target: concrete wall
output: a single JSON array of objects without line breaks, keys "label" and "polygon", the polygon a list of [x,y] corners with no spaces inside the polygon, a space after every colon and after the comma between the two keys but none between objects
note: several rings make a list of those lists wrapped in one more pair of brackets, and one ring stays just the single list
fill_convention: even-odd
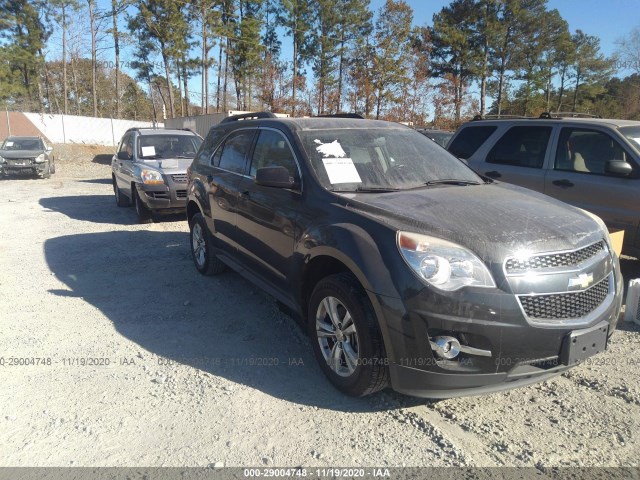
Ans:
[{"label": "concrete wall", "polygon": [[211,127],[219,123],[229,115],[222,113],[214,113],[212,114],[202,115],[183,117],[179,117],[165,120],[165,126],[168,128],[187,128],[204,138]]},{"label": "concrete wall", "polygon": [[[119,141],[126,130],[133,127],[153,127],[152,122],[147,122],[68,115],[29,113],[23,114],[51,143],[73,143],[115,146]],[[12,134],[19,136],[19,132],[14,132],[12,128]],[[159,127],[164,126],[159,123]]]}]

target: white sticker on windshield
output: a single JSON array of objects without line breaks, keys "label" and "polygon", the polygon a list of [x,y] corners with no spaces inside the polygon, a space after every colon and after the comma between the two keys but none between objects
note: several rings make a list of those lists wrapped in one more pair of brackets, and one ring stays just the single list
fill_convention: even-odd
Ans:
[{"label": "white sticker on windshield", "polygon": [[141,147],[142,152],[142,156],[154,156],[156,155],[155,148],[154,146],[145,146]]},{"label": "white sticker on windshield", "polygon": [[6,147],[10,147],[14,145],[14,142],[12,141],[7,141],[5,144]]},{"label": "white sticker on windshield", "polygon": [[326,158],[322,160],[331,184],[356,183],[361,183],[361,179],[351,158]]},{"label": "white sticker on windshield", "polygon": [[323,143],[317,139],[313,141],[319,146],[316,147],[316,151],[322,154],[324,158],[332,157],[337,158],[344,158],[346,155],[337,139],[330,143]]},{"label": "white sticker on windshield", "polygon": [[632,141],[633,139],[639,146],[640,144],[640,137],[632,137]]}]

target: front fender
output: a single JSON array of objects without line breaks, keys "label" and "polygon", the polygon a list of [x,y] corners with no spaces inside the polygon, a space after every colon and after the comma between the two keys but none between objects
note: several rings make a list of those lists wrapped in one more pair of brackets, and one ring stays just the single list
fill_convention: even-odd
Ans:
[{"label": "front fender", "polygon": [[395,252],[396,248],[395,233],[388,229],[378,226],[375,240],[369,232],[360,226],[348,223],[316,226],[310,229],[301,236],[297,250],[303,256],[305,266],[309,264],[314,258],[326,256],[336,259],[348,267],[366,290],[376,294],[399,298],[398,290],[392,281],[392,276],[384,252]]}]

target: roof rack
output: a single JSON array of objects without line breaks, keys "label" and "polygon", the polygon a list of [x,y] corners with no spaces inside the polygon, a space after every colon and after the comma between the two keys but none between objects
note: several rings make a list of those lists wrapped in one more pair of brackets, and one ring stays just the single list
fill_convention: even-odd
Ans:
[{"label": "roof rack", "polygon": [[543,112],[539,118],[543,118],[547,119],[554,118],[603,118],[599,115],[586,113],[576,112]]},{"label": "roof rack", "polygon": [[318,115],[318,117],[323,117],[342,118],[363,119],[365,118],[361,115],[356,113],[337,113],[333,114],[328,114]]},{"label": "roof rack", "polygon": [[224,118],[220,123],[221,124],[228,123],[236,121],[256,119],[265,118],[277,118],[276,115],[271,112],[265,111],[260,112],[253,112],[235,115]]},{"label": "roof rack", "polygon": [[529,116],[514,115],[496,114],[490,114],[485,116],[479,115],[475,115],[472,119],[472,121],[488,120],[515,119],[525,119],[534,118]]}]

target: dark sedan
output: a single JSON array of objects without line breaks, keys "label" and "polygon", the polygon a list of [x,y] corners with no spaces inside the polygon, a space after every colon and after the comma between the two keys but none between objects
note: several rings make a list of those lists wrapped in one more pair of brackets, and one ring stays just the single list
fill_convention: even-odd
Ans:
[{"label": "dark sedan", "polygon": [[55,159],[53,153],[53,148],[46,145],[45,141],[41,137],[15,136],[10,136],[4,140],[0,149],[0,173],[3,176],[14,175],[38,175],[44,178],[49,178],[55,171]]}]

